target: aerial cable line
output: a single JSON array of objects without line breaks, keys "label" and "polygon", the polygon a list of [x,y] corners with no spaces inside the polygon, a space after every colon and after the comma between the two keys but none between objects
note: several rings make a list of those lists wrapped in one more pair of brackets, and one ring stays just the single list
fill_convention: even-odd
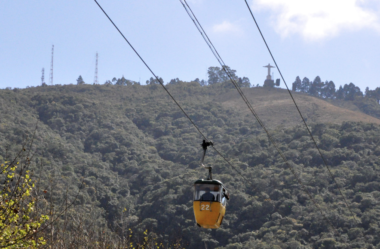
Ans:
[{"label": "aerial cable line", "polygon": [[[216,58],[220,64],[222,68],[226,73],[230,79],[247,105],[252,107],[250,107],[249,107],[251,111],[256,118],[259,123],[262,127],[266,127],[264,125],[254,110],[240,88],[239,86],[238,88],[236,82],[231,78],[233,78],[230,71],[229,72],[228,68],[221,57],[218,52],[209,38],[193,12],[187,2],[185,1],[186,6],[185,6],[181,0],[180,0],[186,11],[205,41]],[[187,5],[188,8],[186,8]]]},{"label": "aerial cable line", "polygon": [[[180,105],[168,90],[165,86],[164,84],[153,71],[143,59],[124,35],[117,26],[112,20],[101,6],[97,1],[98,0],[94,0],[95,2],[106,16],[113,25],[124,39],[143,63],[148,69],[160,84],[175,103],[189,120],[194,127],[195,127],[198,132],[205,140],[209,141],[206,136],[202,133],[198,127],[193,121],[190,117]],[[226,157],[213,146],[212,147],[220,157],[221,157],[238,173],[241,177],[247,181],[246,177],[233,165],[226,159]]]},{"label": "aerial cable line", "polygon": [[283,81],[292,100],[310,136],[323,161],[324,165],[327,169],[332,179],[338,188],[339,193],[340,193],[344,200],[346,206],[349,210],[351,214],[355,219],[356,222],[356,216],[351,209],[347,201],[347,200],[334,176],[332,173],[330,168],[327,163],[325,158],[322,153],[316,141],[313,136],[309,127],[306,122],[306,121],[301,112],[287,84],[277,63],[271,51],[261,30],[248,3],[247,4],[247,0],[245,0],[245,2],[250,13],[262,38],[271,57],[276,66]]},{"label": "aerial cable line", "polygon": [[294,176],[297,181],[302,187],[304,191],[309,197],[310,199],[317,208],[322,216],[324,217],[335,231],[339,234],[339,233],[329,218],[325,215],[320,207],[302,182],[297,174],[293,168],[289,163],[284,155],[265,126],[242,91],[240,87],[231,74],[231,73],[209,38],[198,20],[188,4],[187,4],[186,0],[179,0],[183,6],[190,18],[193,22],[212,52],[231,81],[246,104],[248,108],[266,133],[270,141],[276,149],[287,166]]}]

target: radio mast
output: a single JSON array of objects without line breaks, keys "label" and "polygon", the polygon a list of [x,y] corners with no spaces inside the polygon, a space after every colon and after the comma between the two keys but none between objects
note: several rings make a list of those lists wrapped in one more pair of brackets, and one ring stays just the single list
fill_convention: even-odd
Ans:
[{"label": "radio mast", "polygon": [[95,70],[94,84],[97,85],[98,83],[98,53],[96,53],[96,57]]},{"label": "radio mast", "polygon": [[44,68],[42,68],[42,72],[41,81],[41,85],[44,85],[45,84],[44,75]]},{"label": "radio mast", "polygon": [[54,45],[52,45],[51,61],[50,77],[50,85],[53,85],[53,69],[54,53]]}]

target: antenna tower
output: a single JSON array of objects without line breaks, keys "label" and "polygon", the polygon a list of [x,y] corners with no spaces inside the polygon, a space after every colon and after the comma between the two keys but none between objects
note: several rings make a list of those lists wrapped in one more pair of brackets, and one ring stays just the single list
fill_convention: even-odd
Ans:
[{"label": "antenna tower", "polygon": [[95,71],[94,84],[98,84],[98,53],[96,53],[96,58]]},{"label": "antenna tower", "polygon": [[51,61],[50,77],[50,84],[53,85],[53,69],[54,53],[54,45],[52,45]]},{"label": "antenna tower", "polygon": [[44,85],[45,82],[44,77],[44,68],[42,68],[42,74],[41,81],[41,85]]}]

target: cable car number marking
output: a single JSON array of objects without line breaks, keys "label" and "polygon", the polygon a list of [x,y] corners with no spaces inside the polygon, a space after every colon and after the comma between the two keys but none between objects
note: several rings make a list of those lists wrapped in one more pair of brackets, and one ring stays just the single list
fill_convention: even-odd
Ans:
[{"label": "cable car number marking", "polygon": [[209,207],[210,209],[210,205],[208,204],[204,205],[206,204],[202,204],[201,206],[201,210],[210,210]]}]

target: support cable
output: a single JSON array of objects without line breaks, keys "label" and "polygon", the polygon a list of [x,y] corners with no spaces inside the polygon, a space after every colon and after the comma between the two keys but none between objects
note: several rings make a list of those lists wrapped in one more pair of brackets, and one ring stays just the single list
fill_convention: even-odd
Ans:
[{"label": "support cable", "polygon": [[327,169],[329,173],[329,174],[336,185],[340,194],[343,198],[346,206],[349,210],[351,214],[355,219],[356,223],[357,222],[357,218],[356,216],[351,209],[346,198],[341,189],[340,186],[336,180],[334,175],[332,173],[330,168],[327,163],[325,158],[322,153],[315,139],[312,134],[310,129],[306,122],[306,121],[301,112],[287,84],[277,63],[271,51],[261,30],[254,16],[252,11],[247,2],[247,0],[245,0],[245,2],[250,13],[262,38],[271,57],[276,66],[283,81],[292,100],[310,136],[323,161],[324,165]]},{"label": "support cable", "polygon": [[308,196],[320,213],[335,231],[339,234],[339,233],[331,221],[323,212],[321,208],[304,185],[292,166],[290,164],[265,126],[242,91],[240,87],[236,81],[228,68],[214,46],[204,30],[202,26],[198,20],[188,4],[187,4],[186,0],[179,0],[185,9],[190,18],[193,22],[207,44],[216,58],[227,75],[235,87],[250,111],[257,121],[267,134],[268,138],[278,152],[281,157],[287,166],[294,176],[297,181],[301,186],[304,191]]},{"label": "support cable", "polygon": [[[198,127],[190,117],[180,105],[168,90],[165,86],[164,84],[148,65],[143,59],[124,35],[117,26],[112,20],[101,6],[97,1],[98,0],[94,0],[95,2],[106,16],[113,25],[124,39],[143,63],[148,69],[156,79],[171,98],[195,128],[198,132],[205,140],[209,141],[206,136],[202,133]],[[226,159],[226,157],[213,146],[212,147],[216,153],[226,161],[244,180],[248,182],[247,178],[233,165]]]}]

